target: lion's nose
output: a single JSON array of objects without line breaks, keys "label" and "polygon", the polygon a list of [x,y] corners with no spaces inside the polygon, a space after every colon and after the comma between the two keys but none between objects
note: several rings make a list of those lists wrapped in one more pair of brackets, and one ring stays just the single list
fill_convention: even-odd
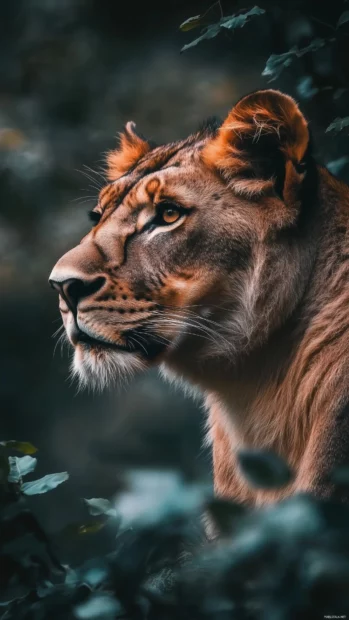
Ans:
[{"label": "lion's nose", "polygon": [[84,280],[76,278],[71,278],[64,280],[55,280],[50,278],[49,282],[54,289],[58,291],[65,301],[72,312],[76,311],[79,302],[84,298],[90,297],[102,288],[106,281],[104,277],[98,277],[91,280]]}]

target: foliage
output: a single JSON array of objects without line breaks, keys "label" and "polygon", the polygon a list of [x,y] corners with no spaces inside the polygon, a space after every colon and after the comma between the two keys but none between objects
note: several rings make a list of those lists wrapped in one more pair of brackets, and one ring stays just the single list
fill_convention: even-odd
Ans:
[{"label": "foliage", "polygon": [[[226,17],[222,17],[217,23],[205,26],[201,35],[196,39],[182,48],[182,52],[196,45],[206,39],[211,39],[217,36],[222,30],[222,29],[231,30],[244,27],[252,17],[262,15],[265,11],[257,6],[256,6],[248,11]],[[205,15],[202,16],[198,15],[198,16],[190,18],[181,24],[180,29],[185,32],[202,25],[205,21]]]},{"label": "foliage", "polygon": [[[335,613],[343,615],[349,612],[349,507],[335,502],[316,499],[306,494],[295,496],[272,507],[250,510],[231,502],[210,497],[205,488],[188,490],[184,486],[174,501],[155,508],[151,517],[142,518],[132,525],[118,525],[114,548],[105,556],[95,557],[75,568],[62,564],[52,544],[33,515],[26,506],[22,483],[16,479],[33,472],[36,463],[32,460],[9,456],[9,480],[1,485],[1,538],[0,614],[1,620],[112,620],[119,618],[134,620],[174,620],[180,618],[191,620],[231,618],[242,620],[313,618]],[[243,472],[259,486],[269,488],[285,484],[289,478],[289,468],[275,455],[258,451],[240,454],[240,464]],[[106,523],[114,520],[118,505],[100,497],[84,501],[92,515],[103,515]],[[217,541],[206,540],[200,513],[206,511],[218,535]],[[349,486],[348,467],[336,472],[338,484]]]},{"label": "foliage", "polygon": [[348,117],[342,118],[336,118],[329,126],[326,131],[328,132],[333,131],[340,131],[344,128],[349,126],[349,115]]},{"label": "foliage", "polygon": [[265,68],[263,71],[262,75],[270,78],[270,81],[276,80],[285,68],[289,67],[295,58],[299,58],[308,53],[313,52],[323,47],[327,42],[323,39],[314,39],[309,45],[300,49],[295,46],[285,53],[279,54],[272,54],[267,61]]},{"label": "foliage", "polygon": [[[315,3],[309,0],[300,3],[296,0],[285,3],[268,0],[260,3],[266,8],[255,7],[241,10],[228,17],[221,15],[218,20],[209,19],[213,8],[222,3],[216,3],[204,14],[187,19],[179,28],[184,32],[200,26],[204,26],[202,33],[198,38],[183,47],[182,52],[205,40],[214,38],[225,29],[234,30],[243,26],[253,17],[264,15],[263,28],[272,47],[276,48],[266,60],[262,74],[269,82],[280,80],[286,70],[301,73],[296,89],[299,96],[308,101],[321,101],[322,105],[314,110],[316,116],[327,115],[331,106],[334,114],[338,108],[342,109],[348,101],[349,80],[347,60],[349,52],[349,10],[344,10],[346,2],[328,3]],[[327,131],[339,131],[348,126],[348,117],[338,117],[328,126]],[[288,49],[280,50],[280,40],[289,42]],[[333,23],[323,19],[328,15]],[[337,8],[342,4],[342,10]]]},{"label": "foliage", "polygon": [[246,478],[253,487],[260,488],[279,488],[290,483],[292,479],[292,473],[288,466],[278,456],[271,452],[254,450],[250,451],[245,450],[240,452],[238,459],[241,468]]}]

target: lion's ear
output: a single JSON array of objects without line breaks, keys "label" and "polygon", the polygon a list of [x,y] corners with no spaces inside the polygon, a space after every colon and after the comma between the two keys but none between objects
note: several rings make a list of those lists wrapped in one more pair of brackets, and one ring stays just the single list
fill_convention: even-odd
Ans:
[{"label": "lion's ear", "polygon": [[140,158],[150,151],[152,147],[150,143],[137,133],[135,130],[136,125],[131,121],[126,124],[124,131],[120,135],[120,142],[118,148],[109,152],[106,157],[107,167],[107,176],[110,181],[114,181],[121,176],[137,163]]},{"label": "lion's ear", "polygon": [[304,176],[301,174],[309,143],[309,135],[307,122],[293,99],[289,96],[275,90],[261,90],[245,97],[235,105],[222,125],[217,134],[204,148],[203,155],[205,163],[219,170],[225,178],[238,193],[250,196],[261,194],[273,187],[278,193],[283,195],[288,175],[291,173],[293,184],[297,175]]}]

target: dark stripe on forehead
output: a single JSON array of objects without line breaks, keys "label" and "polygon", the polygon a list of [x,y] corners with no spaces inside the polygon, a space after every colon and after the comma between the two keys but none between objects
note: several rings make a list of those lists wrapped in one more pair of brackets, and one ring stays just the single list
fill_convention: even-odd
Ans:
[{"label": "dark stripe on forehead", "polygon": [[[160,170],[176,155],[182,150],[188,147],[193,143],[189,140],[173,143],[169,145],[158,147],[146,155],[138,162],[124,175],[109,186],[114,193],[112,203],[113,208],[111,212],[121,204],[127,195],[141,179],[155,172]],[[105,196],[101,192],[101,198]],[[120,183],[120,190],[117,189]],[[109,197],[109,193],[104,194]]]}]

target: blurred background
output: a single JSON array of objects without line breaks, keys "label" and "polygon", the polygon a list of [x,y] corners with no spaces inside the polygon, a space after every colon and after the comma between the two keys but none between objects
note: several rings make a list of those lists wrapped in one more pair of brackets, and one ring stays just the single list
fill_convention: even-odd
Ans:
[{"label": "blurred background", "polygon": [[[225,33],[179,54],[182,47],[198,35],[178,30],[183,21],[208,9],[212,2],[175,0],[120,3],[112,0],[0,0],[0,314],[1,335],[0,356],[1,439],[31,440],[39,449],[38,475],[67,469],[70,480],[50,494],[35,499],[35,510],[49,531],[58,532],[67,522],[82,520],[86,514],[82,497],[111,497],[122,487],[125,471],[141,469],[168,473],[168,484],[176,484],[176,476],[189,480],[210,480],[210,453],[202,448],[205,418],[200,406],[164,384],[155,371],[134,380],[126,389],[98,395],[82,393],[68,380],[70,353],[55,346],[53,334],[60,325],[56,296],[46,283],[52,266],[61,254],[77,243],[89,228],[87,213],[94,206],[101,178],[90,171],[102,166],[104,152],[116,145],[116,136],[127,120],[134,120],[142,133],[159,143],[184,137],[210,115],[224,116],[239,97],[261,87],[275,86],[295,96],[309,118],[318,158],[343,178],[348,178],[348,135],[324,131],[335,117],[343,117],[348,107],[348,37],[340,37],[334,49],[321,48],[314,54],[301,56],[271,84],[261,75],[270,53],[284,53],[294,45],[303,45],[316,36],[330,38],[345,3],[289,2],[286,11],[272,2],[260,2],[267,12],[240,29]],[[213,9],[229,15],[244,6],[239,2],[222,2]]]}]

